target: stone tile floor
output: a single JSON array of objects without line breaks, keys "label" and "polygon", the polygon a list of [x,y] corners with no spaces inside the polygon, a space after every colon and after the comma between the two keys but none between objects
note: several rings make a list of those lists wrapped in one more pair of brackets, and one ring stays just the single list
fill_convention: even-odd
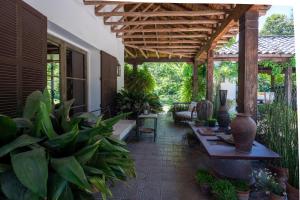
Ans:
[{"label": "stone tile floor", "polygon": [[[167,115],[160,115],[158,122],[157,140],[154,144],[152,134],[144,134],[138,141],[132,136],[128,138],[128,147],[135,161],[137,177],[124,183],[118,183],[112,188],[113,200],[197,200],[205,200],[210,198],[202,194],[195,180],[195,173],[198,168],[205,168],[206,158],[201,151],[200,147],[192,148],[188,147],[184,139],[184,134],[191,130],[186,126],[174,125],[171,116]],[[149,125],[149,121],[145,123]]]}]

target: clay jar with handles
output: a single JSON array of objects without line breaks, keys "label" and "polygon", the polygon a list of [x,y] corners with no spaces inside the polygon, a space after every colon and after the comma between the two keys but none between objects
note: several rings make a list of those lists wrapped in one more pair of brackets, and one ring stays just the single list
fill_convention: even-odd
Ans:
[{"label": "clay jar with handles", "polygon": [[247,153],[251,152],[254,139],[255,139],[256,131],[257,127],[255,121],[252,119],[250,114],[244,113],[238,113],[235,119],[231,122],[230,127],[231,127],[231,131],[234,141],[236,149],[236,151],[244,153]]}]

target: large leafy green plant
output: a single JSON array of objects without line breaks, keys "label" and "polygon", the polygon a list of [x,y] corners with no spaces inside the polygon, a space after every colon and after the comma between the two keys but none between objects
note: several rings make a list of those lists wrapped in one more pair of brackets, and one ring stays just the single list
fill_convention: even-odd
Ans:
[{"label": "large leafy green plant", "polygon": [[107,184],[119,180],[126,180],[126,177],[135,176],[134,164],[124,143],[112,137],[112,127],[122,116],[118,116],[107,120],[103,120],[90,113],[85,113],[72,118],[69,117],[69,113],[73,100],[61,104],[57,109],[53,109],[50,100],[47,90],[42,93],[38,91],[33,92],[27,99],[23,114],[23,118],[12,119],[7,116],[0,115],[0,184],[1,188],[0,195],[0,199],[23,200],[30,200],[49,199],[53,200],[94,199],[92,194],[96,192],[101,192],[103,199],[112,195]]},{"label": "large leafy green plant", "polygon": [[132,117],[137,117],[137,115],[141,113],[143,110],[144,103],[148,103],[152,112],[159,112],[162,110],[162,106],[157,95],[153,94],[145,94],[143,91],[137,92],[126,90],[121,90],[117,95],[116,100],[117,104],[117,108],[118,108],[120,112],[132,112]]}]

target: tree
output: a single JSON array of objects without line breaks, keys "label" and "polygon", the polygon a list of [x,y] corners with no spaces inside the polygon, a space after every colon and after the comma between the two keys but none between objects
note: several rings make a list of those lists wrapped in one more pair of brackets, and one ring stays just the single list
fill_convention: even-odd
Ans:
[{"label": "tree", "polygon": [[260,33],[260,35],[264,36],[271,35],[294,35],[294,26],[293,17],[290,17],[290,18],[283,14],[273,14],[267,18]]}]

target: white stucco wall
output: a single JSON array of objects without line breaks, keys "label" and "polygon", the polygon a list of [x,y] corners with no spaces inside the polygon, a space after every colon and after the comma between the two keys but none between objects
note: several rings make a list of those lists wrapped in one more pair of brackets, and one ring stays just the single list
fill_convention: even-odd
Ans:
[{"label": "white stucco wall", "polygon": [[99,109],[100,103],[100,89],[101,91],[100,83],[100,49],[116,57],[122,67],[122,71],[121,76],[117,78],[117,86],[119,90],[124,86],[124,48],[121,39],[117,38],[110,30],[110,26],[104,25],[102,17],[95,16],[93,6],[87,6],[83,4],[83,0],[23,0],[43,14],[48,18],[48,33],[64,40],[87,51],[88,55],[88,77],[89,81],[88,86],[88,111]]}]

